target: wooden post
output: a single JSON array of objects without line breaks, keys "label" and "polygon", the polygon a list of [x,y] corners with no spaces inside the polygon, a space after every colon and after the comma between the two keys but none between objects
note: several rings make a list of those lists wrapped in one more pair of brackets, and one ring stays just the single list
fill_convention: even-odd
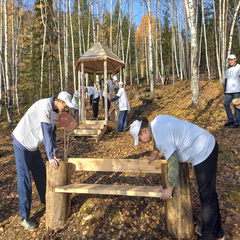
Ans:
[{"label": "wooden post", "polygon": [[48,161],[46,164],[47,175],[46,198],[46,230],[53,229],[58,227],[65,226],[64,225],[70,214],[71,200],[71,194],[61,193],[56,193],[55,190],[56,187],[70,184],[71,180],[71,163],[60,162],[58,170],[54,170],[49,163]]},{"label": "wooden post", "polygon": [[[181,239],[192,239],[194,235],[194,227],[192,207],[191,200],[190,189],[189,172],[187,163],[179,163],[179,179],[178,186],[174,190],[172,198],[164,201],[166,226],[169,232],[173,235],[180,240]],[[167,164],[161,164],[162,180],[162,184],[163,188],[166,188],[168,184],[168,168]]]},{"label": "wooden post", "polygon": [[82,111],[81,115],[82,119],[80,120],[84,121],[86,120],[86,116],[85,103],[85,99],[84,84],[84,64],[82,61],[81,66],[81,78],[82,94],[82,107],[81,111]]},{"label": "wooden post", "polygon": [[105,96],[104,101],[105,109],[104,114],[105,112],[105,121],[109,120],[108,119],[108,103],[107,105],[108,101],[107,86],[107,60],[104,60],[104,92]]}]

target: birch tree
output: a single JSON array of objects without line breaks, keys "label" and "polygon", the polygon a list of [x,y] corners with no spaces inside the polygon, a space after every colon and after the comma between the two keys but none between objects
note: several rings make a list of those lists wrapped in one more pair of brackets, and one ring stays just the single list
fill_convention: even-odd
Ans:
[{"label": "birch tree", "polygon": [[185,0],[186,12],[187,12],[188,20],[190,28],[191,36],[191,70],[192,68],[191,83],[192,99],[191,104],[192,106],[197,108],[198,106],[199,86],[199,80],[197,72],[198,70],[198,56],[197,37],[197,33],[196,18],[195,9],[194,0]]},{"label": "birch tree", "polygon": [[7,115],[9,124],[11,125],[12,121],[12,104],[10,82],[9,76],[8,61],[8,18],[7,5],[7,1],[5,0],[4,2],[4,4],[2,0],[2,5],[3,3],[4,5],[4,20],[5,40],[5,77],[6,95],[7,99],[6,104]]},{"label": "birch tree", "polygon": [[12,72],[12,93],[13,91],[12,97],[13,107],[15,104],[15,70],[14,72],[15,68],[15,34],[14,19],[15,13],[14,15],[15,9],[14,0],[12,0],[12,64],[11,68]]},{"label": "birch tree", "polygon": [[68,13],[69,15],[68,6],[68,1],[70,0],[64,0],[64,4],[66,7],[65,6],[64,17],[64,29],[65,29],[64,33],[65,39],[64,54],[64,58],[65,72],[65,86],[64,90],[67,91],[68,91]]},{"label": "birch tree", "polygon": [[149,31],[148,34],[148,45],[149,45],[148,49],[149,53],[149,67],[150,83],[150,98],[153,99],[154,97],[154,86],[153,73],[154,75],[153,68],[153,64],[152,47],[152,37],[151,20],[151,2],[152,1],[148,0],[147,4],[148,12]]},{"label": "birch tree", "polygon": [[44,1],[45,5],[44,6],[44,14],[43,11],[42,0],[40,0],[41,17],[43,26],[44,26],[43,43],[41,49],[42,54],[41,61],[41,73],[40,80],[41,84],[40,95],[40,99],[42,98],[43,82],[43,75],[44,59],[45,47],[46,35],[46,31],[47,25],[46,27],[47,22],[47,18],[46,9],[47,8],[45,0]]},{"label": "birch tree", "polygon": [[58,38],[58,54],[59,66],[60,84],[60,88],[62,92],[63,90],[63,80],[62,73],[61,52],[61,46],[60,31],[60,5],[59,0],[57,2],[57,18],[58,26],[57,30]]},{"label": "birch tree", "polygon": [[73,61],[72,59],[73,74],[74,88],[74,92],[75,92],[77,88],[76,84],[76,80],[75,65],[75,52],[74,54],[75,50],[74,44],[73,27],[72,21],[71,10],[71,5],[69,0],[69,14],[70,22],[71,34],[72,50],[72,57]]},{"label": "birch tree", "polygon": [[210,82],[211,80],[211,73],[209,68],[208,55],[207,41],[206,34],[205,22],[204,7],[204,1],[202,0],[202,22],[204,34],[205,50],[206,59],[206,63],[209,77]]}]

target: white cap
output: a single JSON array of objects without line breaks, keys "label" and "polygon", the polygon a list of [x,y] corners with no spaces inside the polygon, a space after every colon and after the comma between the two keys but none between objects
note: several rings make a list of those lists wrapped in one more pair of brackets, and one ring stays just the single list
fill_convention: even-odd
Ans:
[{"label": "white cap", "polygon": [[113,76],[112,78],[113,80],[117,81],[117,76]]},{"label": "white cap", "polygon": [[235,59],[237,57],[233,54],[232,54],[228,56],[228,59]]},{"label": "white cap", "polygon": [[68,92],[64,91],[63,91],[59,93],[58,98],[59,99],[65,102],[69,108],[74,108],[74,106],[71,102],[71,96]]},{"label": "white cap", "polygon": [[139,134],[142,122],[142,121],[135,120],[130,126],[130,133],[134,139],[134,146],[137,146],[139,142],[139,136],[138,136]]},{"label": "white cap", "polygon": [[119,85],[123,85],[123,82],[121,81],[117,84]]}]

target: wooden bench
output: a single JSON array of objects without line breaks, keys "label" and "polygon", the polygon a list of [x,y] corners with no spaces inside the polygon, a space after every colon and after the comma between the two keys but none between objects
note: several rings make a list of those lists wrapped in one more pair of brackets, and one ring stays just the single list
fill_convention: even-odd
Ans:
[{"label": "wooden bench", "polygon": [[[95,159],[91,158],[69,158],[67,163],[65,162],[61,162],[58,171],[54,170],[47,161],[47,181],[46,204],[46,229],[52,229],[64,226],[65,223],[70,214],[71,200],[71,193],[88,194],[124,195],[128,196],[149,197],[161,197],[161,192],[159,191],[167,186],[167,173],[168,169],[166,160],[158,160],[154,161],[149,165],[147,159],[105,159],[99,158]],[[179,239],[191,239],[194,234],[193,216],[191,203],[188,164],[184,163],[179,165],[180,169],[179,183],[177,188],[175,188],[173,196],[171,199],[164,201],[166,226],[169,232]],[[71,171],[79,171],[124,172],[147,173],[161,173],[162,179],[162,186],[142,186],[91,184],[71,183]]]}]

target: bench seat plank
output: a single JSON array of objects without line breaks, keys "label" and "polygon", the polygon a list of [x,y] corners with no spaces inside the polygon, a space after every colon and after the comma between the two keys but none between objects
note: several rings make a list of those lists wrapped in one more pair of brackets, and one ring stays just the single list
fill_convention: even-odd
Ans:
[{"label": "bench seat plank", "polygon": [[91,158],[68,158],[68,162],[73,164],[73,165],[72,169],[78,171],[93,171],[114,172],[131,172],[152,173],[161,173],[161,164],[165,164],[168,162],[165,160],[157,160],[153,161],[149,165],[147,159],[123,159]]},{"label": "bench seat plank", "polygon": [[114,185],[94,184],[71,184],[69,185],[57,187],[55,188],[55,192],[68,193],[80,193],[89,194],[93,194],[120,195],[133,196],[148,197],[160,197],[162,193],[159,191],[163,188],[160,186],[136,186],[130,185],[132,186],[124,185]]}]

